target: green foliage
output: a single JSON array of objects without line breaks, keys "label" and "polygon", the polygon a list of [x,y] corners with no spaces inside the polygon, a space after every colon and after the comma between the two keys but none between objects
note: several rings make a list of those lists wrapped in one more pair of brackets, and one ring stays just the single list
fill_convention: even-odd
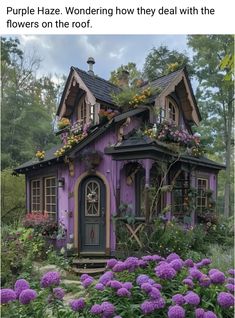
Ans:
[{"label": "green foliage", "polygon": [[128,85],[126,86],[136,86],[136,85],[140,79],[141,81],[142,76],[141,72],[138,70],[135,63],[130,62],[126,65],[122,65],[115,70],[111,72],[110,81],[114,84],[118,86],[120,85],[120,80],[122,76],[123,71],[127,71],[129,73],[128,80]]},{"label": "green foliage", "polygon": [[166,46],[161,46],[157,48],[153,47],[152,49],[145,59],[144,70],[144,74],[146,78],[150,81],[152,81],[157,78],[170,73],[186,66],[190,74],[192,73],[192,69],[189,62],[189,59],[186,54],[179,52],[175,50],[170,51]]},{"label": "green foliage", "polygon": [[225,248],[218,244],[210,244],[208,248],[208,256],[210,256],[212,260],[212,267],[214,268],[218,268],[225,272],[229,269],[232,268],[234,268],[234,248],[232,247],[224,249]]},{"label": "green foliage", "polygon": [[1,171],[1,219],[4,224],[15,223],[19,223],[20,220],[25,212],[25,176],[12,176],[12,170],[8,169],[4,169],[6,170]]},{"label": "green foliage", "polygon": [[38,148],[43,149],[49,148],[57,142],[52,132],[52,127],[51,123],[55,112],[58,95],[60,90],[60,86],[53,83],[49,75],[38,79],[36,73],[40,63],[40,59],[36,56],[29,56],[20,49],[20,44],[18,40],[1,38],[1,49],[3,53],[1,56],[1,68],[2,72],[1,76],[2,98],[1,120],[2,128],[2,155],[1,160],[3,170],[7,167],[14,167],[23,162],[32,158]]}]

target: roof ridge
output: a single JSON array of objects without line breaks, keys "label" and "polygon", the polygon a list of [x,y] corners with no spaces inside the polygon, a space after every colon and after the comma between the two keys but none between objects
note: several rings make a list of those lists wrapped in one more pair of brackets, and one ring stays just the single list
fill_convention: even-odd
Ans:
[{"label": "roof ridge", "polygon": [[91,75],[84,70],[81,69],[77,67],[71,66],[73,69],[78,70],[86,74],[86,75],[91,77],[92,78],[100,79],[101,80],[116,88],[121,89],[120,87],[105,79],[99,76],[95,75],[93,75],[95,76]]},{"label": "roof ridge", "polygon": [[168,74],[157,77],[153,80],[151,81],[145,81],[141,87],[146,85],[149,84],[150,84],[164,77],[166,77],[173,74],[173,73],[177,73],[177,72],[185,70],[185,67],[183,67],[175,71],[168,73]]}]

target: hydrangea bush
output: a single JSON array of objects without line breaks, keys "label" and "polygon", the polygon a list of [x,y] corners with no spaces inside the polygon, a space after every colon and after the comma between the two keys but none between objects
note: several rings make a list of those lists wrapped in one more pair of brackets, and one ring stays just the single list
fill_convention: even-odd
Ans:
[{"label": "hydrangea bush", "polygon": [[14,311],[14,317],[47,317],[48,310],[51,310],[51,317],[124,318],[132,317],[185,318],[234,318],[233,312],[234,302],[234,270],[230,269],[225,274],[218,269],[211,268],[211,260],[207,258],[203,259],[199,262],[195,262],[191,259],[182,260],[176,253],[172,253],[165,258],[158,255],[148,255],[140,258],[130,257],[123,261],[111,259],[107,262],[107,271],[98,278],[91,277],[86,273],[80,277],[83,293],[80,298],[71,300],[68,305],[63,302],[65,291],[60,286],[60,275],[56,272],[46,273],[41,279],[40,285],[43,289],[36,291],[31,289],[27,281],[20,279],[15,284],[14,289],[1,289],[1,300],[4,311],[5,317],[10,317],[10,313]]}]

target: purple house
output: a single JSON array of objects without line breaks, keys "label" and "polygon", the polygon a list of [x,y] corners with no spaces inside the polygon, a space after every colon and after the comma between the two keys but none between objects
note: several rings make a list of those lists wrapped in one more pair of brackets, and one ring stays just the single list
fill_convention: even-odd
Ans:
[{"label": "purple house", "polygon": [[[118,94],[123,90],[128,74],[124,72],[119,87],[93,74],[94,59],[88,58],[89,69],[88,73],[72,66],[67,80],[57,112],[58,120],[58,128],[56,133],[60,136],[61,144],[45,152],[38,152],[36,158],[19,166],[15,171],[26,176],[27,206],[27,213],[39,212],[48,214],[50,218],[58,222],[62,221],[67,231],[67,239],[81,255],[115,255],[117,239],[116,232],[117,226],[124,226],[138,242],[138,231],[145,222],[149,222],[160,215],[169,218],[175,218],[179,223],[194,224],[200,221],[204,214],[215,210],[218,173],[224,166],[204,157],[199,134],[193,134],[193,126],[199,125],[201,118],[186,69],[182,69],[161,77],[150,83],[141,83],[138,94],[124,107],[117,105],[113,96]],[[113,222],[116,218],[119,222]]]}]

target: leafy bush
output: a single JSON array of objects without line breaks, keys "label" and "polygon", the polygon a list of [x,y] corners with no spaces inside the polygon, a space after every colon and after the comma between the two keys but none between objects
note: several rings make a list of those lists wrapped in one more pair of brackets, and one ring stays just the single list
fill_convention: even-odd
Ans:
[{"label": "leafy bush", "polygon": [[[229,270],[229,276],[217,269],[210,269],[211,260],[206,258],[196,263],[189,259],[184,261],[176,253],[172,253],[165,258],[158,255],[148,255],[141,258],[130,257],[123,261],[112,259],[107,262],[108,271],[99,277],[98,281],[86,274],[81,275],[81,283],[83,287],[83,291],[79,288],[82,297],[70,301],[68,306],[63,300],[66,291],[60,285],[60,275],[57,271],[44,274],[36,290],[28,289],[28,282],[17,281],[14,290],[9,289],[1,290],[2,299],[4,303],[2,317],[13,317],[17,318],[36,317],[78,317],[89,318],[93,317],[120,318],[138,317],[161,318],[165,317],[172,318],[193,318],[198,317],[233,318],[234,297],[232,293],[234,285],[227,283],[233,281],[234,269]],[[203,313],[201,316],[197,315],[199,311]],[[19,299],[15,299],[17,295],[15,293],[19,294]]]}]

